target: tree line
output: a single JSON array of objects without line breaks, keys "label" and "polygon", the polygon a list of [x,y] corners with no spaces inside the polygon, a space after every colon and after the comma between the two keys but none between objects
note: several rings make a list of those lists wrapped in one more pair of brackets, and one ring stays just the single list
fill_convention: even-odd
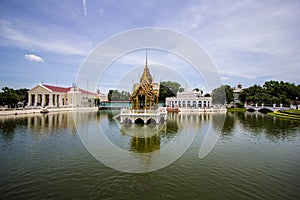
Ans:
[{"label": "tree line", "polygon": [[272,80],[272,81],[265,82],[262,86],[256,84],[250,87],[245,89],[240,93],[239,98],[241,102],[253,103],[257,103],[262,104],[260,103],[269,104],[278,104],[282,103],[283,105],[287,105],[294,104],[298,101],[297,98],[300,98],[300,85],[297,85],[293,83],[286,82],[280,81],[280,82]]},{"label": "tree line", "polygon": [[[261,86],[257,84],[243,89],[243,91],[239,93],[239,99],[242,104],[246,103],[251,104],[257,103],[259,104],[263,103],[267,105],[268,104],[278,104],[282,103],[284,105],[296,104],[298,101],[298,97],[300,100],[300,85],[288,82],[278,81],[271,80],[266,82]],[[29,89],[24,88],[20,89],[15,89],[7,87],[3,87],[0,93],[0,106],[16,107],[19,102],[23,102],[26,106],[28,99],[28,93]],[[218,88],[214,89],[211,94],[211,95],[207,93],[203,96],[212,96],[213,104],[228,104],[234,101],[234,88],[228,85],[223,85]],[[183,92],[184,90],[179,83],[170,81],[160,82],[160,92],[159,101],[164,102],[167,97],[171,97],[176,96],[177,92]],[[131,94],[127,91],[109,90],[108,95],[108,101],[128,101]],[[196,88],[195,90],[200,90]]]},{"label": "tree line", "polygon": [[20,103],[20,106],[25,106],[27,104],[28,98],[28,93],[29,89],[24,88],[20,89],[15,89],[7,87],[3,87],[1,92],[0,93],[0,106],[7,106],[11,108],[13,108],[17,107],[19,102],[22,102],[22,105]]},{"label": "tree line", "polygon": [[[300,85],[288,82],[278,81],[271,80],[266,82],[262,86],[255,84],[247,88],[243,89],[243,91],[239,93],[239,98],[240,102],[250,104],[256,104],[254,103],[262,104],[262,103],[271,105],[274,104],[281,104],[286,105],[295,104],[298,102],[298,98],[300,98]],[[233,93],[234,88],[227,85],[223,85],[218,88],[214,89],[212,92],[213,103],[215,104],[219,103],[220,104],[228,104],[234,101],[234,91]]]}]

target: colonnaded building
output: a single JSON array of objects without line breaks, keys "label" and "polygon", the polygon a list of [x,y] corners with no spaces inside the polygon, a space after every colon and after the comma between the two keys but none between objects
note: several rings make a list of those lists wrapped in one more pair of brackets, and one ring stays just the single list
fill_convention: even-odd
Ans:
[{"label": "colonnaded building", "polygon": [[177,108],[181,109],[188,108],[207,108],[212,107],[212,97],[205,97],[201,95],[203,94],[199,91],[194,90],[193,92],[178,92],[176,97],[167,97],[166,99],[166,103],[167,107],[172,108]]},{"label": "colonnaded building", "polygon": [[107,95],[97,92],[94,93],[81,89],[74,85],[71,87],[61,87],[43,84],[39,84],[28,91],[28,107],[72,107],[76,106],[81,107],[89,107],[94,106],[94,98],[98,98],[102,101],[108,101]]}]

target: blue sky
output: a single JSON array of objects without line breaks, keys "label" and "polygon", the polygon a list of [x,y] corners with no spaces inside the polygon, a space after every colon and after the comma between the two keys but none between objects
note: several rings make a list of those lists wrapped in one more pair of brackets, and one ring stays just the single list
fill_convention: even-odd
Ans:
[{"label": "blue sky", "polygon": [[[134,0],[105,1],[87,0],[34,0],[30,1],[12,0],[1,0],[0,7],[0,87],[30,88],[41,82],[49,84],[64,86],[71,86],[82,63],[92,50],[104,40],[118,33],[132,29],[147,27],[162,27],[180,32],[191,38],[201,45],[216,65],[224,83],[234,86],[238,83],[242,83],[246,87],[256,83],[261,84],[269,80],[281,80],[299,84],[300,54],[300,1],[253,0],[245,1],[221,0],[203,1],[197,0],[193,1],[159,0],[144,1]],[[122,64],[130,65],[131,59],[133,68],[137,66],[139,61],[144,64],[144,52],[135,52],[115,63],[115,68],[108,76],[123,77]],[[151,62],[172,66],[175,59],[169,59],[170,63],[164,57],[173,57],[153,50],[149,52],[149,62],[151,70]],[[184,63],[176,61],[179,72],[189,73]],[[191,88],[202,84],[200,80],[191,76]],[[100,89],[106,92],[112,85],[100,81]],[[186,87],[184,80],[181,84]],[[160,77],[158,81],[165,79]],[[153,73],[156,74],[154,66]]]}]

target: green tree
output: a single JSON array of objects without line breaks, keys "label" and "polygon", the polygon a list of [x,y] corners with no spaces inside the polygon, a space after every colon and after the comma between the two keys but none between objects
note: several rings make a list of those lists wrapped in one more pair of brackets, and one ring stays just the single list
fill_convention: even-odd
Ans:
[{"label": "green tree", "polygon": [[160,92],[159,101],[165,101],[166,97],[171,97],[176,96],[176,95],[178,91],[183,92],[184,90],[185,89],[181,88],[179,83],[175,82],[168,81],[166,82],[160,82]]},{"label": "green tree", "polygon": [[10,107],[15,107],[18,102],[23,102],[25,106],[26,105],[28,97],[28,89],[23,88],[21,89],[15,90],[12,88],[7,87],[3,87],[2,90],[2,92],[0,92],[0,105],[5,106],[3,105],[7,105]]},{"label": "green tree", "polygon": [[241,102],[254,103],[262,104],[260,103],[269,104],[279,104],[281,103],[285,105],[289,105],[291,103],[295,104],[297,99],[295,98],[300,97],[300,86],[295,84],[281,81],[280,82],[272,80],[264,83],[262,87],[256,84],[250,87],[245,89],[240,93],[239,97]]},{"label": "green tree", "polygon": [[108,100],[111,101],[128,101],[130,97],[130,93],[127,91],[121,91],[121,92],[117,90],[109,90],[108,95]]},{"label": "green tree", "polygon": [[223,85],[213,90],[211,95],[214,104],[224,104],[229,103],[233,101],[233,88],[232,88],[228,85]]}]

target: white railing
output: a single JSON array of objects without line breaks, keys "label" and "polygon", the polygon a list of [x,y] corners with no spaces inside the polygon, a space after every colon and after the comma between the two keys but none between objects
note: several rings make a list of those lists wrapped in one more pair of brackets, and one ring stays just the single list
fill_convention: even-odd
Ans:
[{"label": "white railing", "polygon": [[138,110],[127,108],[122,108],[121,110],[121,114],[148,114],[146,115],[152,114],[156,114],[165,113],[167,112],[165,107],[160,107],[156,110],[145,110],[147,109],[142,110]]}]

